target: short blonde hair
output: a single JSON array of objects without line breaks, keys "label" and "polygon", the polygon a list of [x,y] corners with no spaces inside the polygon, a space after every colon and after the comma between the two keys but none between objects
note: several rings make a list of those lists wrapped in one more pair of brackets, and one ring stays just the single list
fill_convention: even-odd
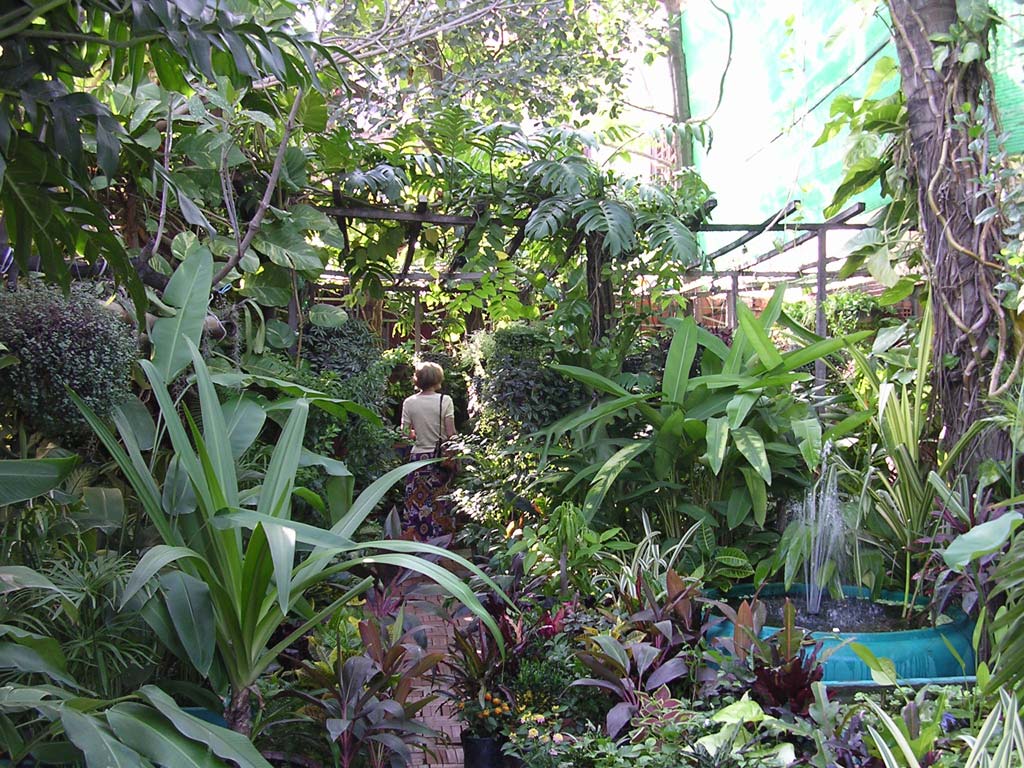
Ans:
[{"label": "short blonde hair", "polygon": [[441,385],[444,380],[444,371],[442,367],[436,363],[430,362],[424,362],[416,364],[413,379],[415,386],[422,391],[424,391]]}]

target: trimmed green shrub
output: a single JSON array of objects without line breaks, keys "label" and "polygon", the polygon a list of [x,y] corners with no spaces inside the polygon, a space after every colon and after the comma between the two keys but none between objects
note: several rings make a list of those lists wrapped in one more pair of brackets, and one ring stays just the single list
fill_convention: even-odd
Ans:
[{"label": "trimmed green shrub", "polygon": [[528,450],[514,450],[524,437],[564,416],[584,403],[586,395],[581,385],[562,376],[549,366],[557,361],[553,343],[544,327],[517,325],[475,335],[467,354],[474,366],[469,400],[476,422],[476,433],[462,438],[463,452],[470,457],[452,495],[459,510],[477,523],[503,528],[511,521],[533,513],[532,499],[539,494],[536,486],[537,456]]},{"label": "trimmed green shrub", "polygon": [[381,363],[382,357],[382,341],[365,322],[355,319],[350,319],[340,326],[328,328],[311,325],[305,329],[303,337],[303,357],[316,372],[330,371],[347,380],[365,373]]},{"label": "trimmed green shrub", "polygon": [[472,352],[475,364],[474,393],[480,416],[478,429],[482,434],[511,436],[528,434],[552,423],[582,404],[586,397],[582,385],[563,376],[549,366],[556,361],[552,342],[543,328],[523,325],[516,325],[479,335],[474,341]]},{"label": "trimmed green shrub", "polygon": [[92,433],[67,393],[67,388],[73,390],[96,412],[105,416],[116,405],[128,397],[132,366],[137,357],[136,335],[132,326],[112,312],[102,307],[88,285],[78,285],[68,294],[42,284],[27,284],[14,291],[0,290],[0,340],[18,359],[18,364],[0,370],[0,401],[7,410],[14,410],[30,428],[51,437],[84,436]]}]

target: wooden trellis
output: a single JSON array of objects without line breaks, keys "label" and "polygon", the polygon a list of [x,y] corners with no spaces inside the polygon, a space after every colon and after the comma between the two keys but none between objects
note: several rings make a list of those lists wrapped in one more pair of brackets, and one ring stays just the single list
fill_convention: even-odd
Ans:
[{"label": "wooden trellis", "polygon": [[[727,294],[727,325],[734,327],[742,280],[751,279],[770,284],[806,279],[814,271],[816,279],[816,333],[823,336],[827,331],[823,305],[827,295],[828,265],[839,258],[828,254],[828,234],[836,230],[863,230],[871,225],[850,221],[865,210],[864,203],[858,203],[821,222],[791,222],[785,221],[799,209],[799,201],[792,201],[762,222],[753,224],[701,224],[696,230],[706,232],[742,232],[739,237],[709,254],[708,259],[712,263],[767,232],[789,232],[797,235],[781,246],[765,251],[737,267],[710,273],[694,273],[694,281],[683,290],[699,288],[710,277],[711,287],[704,295]],[[418,240],[424,225],[473,228],[485,212],[478,209],[475,216],[455,216],[431,212],[422,200],[415,211],[394,210],[364,205],[345,206],[336,198],[334,206],[320,209],[326,214],[334,217],[347,242],[347,228],[349,220],[394,221],[407,224],[406,252],[403,266],[387,290],[412,292],[414,304],[414,343],[418,352],[420,347],[423,316],[421,295],[430,281],[477,282],[486,273],[456,271],[454,262],[442,277],[413,271],[411,267]],[[760,264],[815,239],[817,243],[817,259],[794,270],[757,270]],[[818,361],[815,373],[819,384],[825,380],[824,362]],[[517,221],[520,232],[510,241],[517,247],[521,244],[524,221]],[[329,270],[324,273],[327,278],[346,279],[342,273]],[[715,289],[719,279],[728,281],[724,288]]]}]

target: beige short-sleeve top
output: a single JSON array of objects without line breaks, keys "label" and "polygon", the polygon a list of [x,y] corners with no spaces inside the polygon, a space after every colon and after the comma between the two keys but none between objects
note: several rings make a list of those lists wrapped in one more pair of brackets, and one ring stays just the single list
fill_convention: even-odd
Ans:
[{"label": "beige short-sleeve top", "polygon": [[415,434],[415,443],[412,450],[416,452],[434,451],[442,433],[441,428],[443,423],[450,419],[454,420],[454,404],[450,396],[434,392],[414,394],[405,399],[402,408],[401,424],[404,431],[412,429]]}]

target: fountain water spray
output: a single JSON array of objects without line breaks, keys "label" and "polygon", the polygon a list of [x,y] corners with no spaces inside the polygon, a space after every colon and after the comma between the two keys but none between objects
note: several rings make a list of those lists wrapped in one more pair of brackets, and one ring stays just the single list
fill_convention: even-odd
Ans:
[{"label": "fountain water spray", "polygon": [[[807,491],[798,518],[809,535],[810,543],[809,550],[803,564],[808,613],[814,615],[820,612],[822,596],[831,577],[838,572],[848,530],[840,505],[838,493],[838,473],[834,462],[830,461],[831,443],[827,441],[822,452],[822,472],[814,486]],[[827,570],[832,564],[832,571]]]}]

